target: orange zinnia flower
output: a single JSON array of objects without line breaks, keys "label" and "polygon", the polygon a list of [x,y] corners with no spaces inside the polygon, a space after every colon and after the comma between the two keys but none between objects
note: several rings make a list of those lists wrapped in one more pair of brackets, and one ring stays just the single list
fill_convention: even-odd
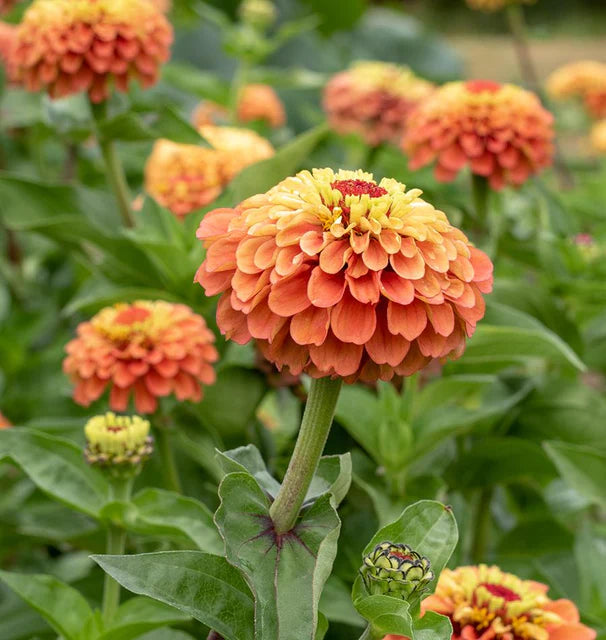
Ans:
[{"label": "orange zinnia flower", "polygon": [[594,61],[579,61],[562,66],[551,74],[547,81],[547,91],[554,99],[564,99],[572,97],[578,97],[582,99],[589,114],[596,118],[606,118],[606,64]]},{"label": "orange zinnia flower", "polygon": [[12,424],[0,411],[0,429],[4,429],[8,428],[12,426]]},{"label": "orange zinnia flower", "polygon": [[[445,569],[440,576],[435,593],[422,602],[422,611],[434,611],[450,617],[453,627],[452,640],[593,640],[597,635],[595,631],[580,623],[578,610],[571,601],[563,599],[553,601],[546,595],[549,587],[540,583],[521,579],[516,576],[502,571],[497,566],[480,566],[461,567],[454,570]],[[384,640],[395,640],[401,636],[388,635]]]},{"label": "orange zinnia flower", "polygon": [[244,123],[258,120],[266,122],[270,127],[277,128],[283,126],[286,121],[286,117],[283,105],[280,99],[272,87],[266,84],[248,84],[242,90],[238,98],[237,111],[237,117],[239,121]]},{"label": "orange zinnia flower", "polygon": [[221,171],[224,183],[228,182],[243,169],[248,166],[274,155],[275,151],[270,142],[255,132],[247,129],[206,125],[199,128],[202,136],[212,147],[221,153]]},{"label": "orange zinnia flower", "polygon": [[602,120],[594,125],[591,132],[591,141],[593,148],[597,151],[601,153],[606,153],[606,120]]},{"label": "orange zinnia flower", "polygon": [[0,61],[4,65],[8,79],[10,80],[15,76],[14,63],[14,50],[16,39],[16,26],[0,21]]},{"label": "orange zinnia flower", "polygon": [[130,78],[135,78],[146,88],[156,82],[160,65],[169,58],[169,50],[172,39],[172,28],[162,13],[148,0],[34,0],[33,4],[28,8],[18,29],[15,57],[19,79],[29,91],[47,90],[51,97],[58,98],[82,91],[87,91],[92,101],[97,103],[109,98],[109,88],[112,81],[118,91],[127,91]]},{"label": "orange zinnia flower", "polygon": [[539,99],[532,93],[515,86],[487,81],[471,81],[447,83],[420,105],[411,116],[402,146],[409,156],[411,169],[417,169],[436,160],[435,177],[441,181],[451,181],[467,163],[474,174],[485,176],[493,189],[501,189],[505,184],[520,185],[532,174],[537,173],[551,164],[553,153],[553,116],[541,106]]},{"label": "orange zinnia flower", "polygon": [[199,401],[202,396],[202,385],[212,384],[216,377],[211,365],[219,356],[213,344],[215,338],[202,317],[196,314],[188,306],[160,301],[138,301],[132,304],[120,303],[102,310],[88,322],[81,323],[77,329],[78,337],[66,345],[67,356],[62,366],[75,384],[74,400],[85,407],[100,397],[107,388],[111,388],[109,404],[114,411],[125,411],[132,393],[138,413],[153,413],[157,407],[157,398],[174,393],[179,400]]},{"label": "orange zinnia flower", "polygon": [[206,257],[195,277],[209,296],[222,293],[217,312],[217,324],[226,337],[242,344],[255,337],[265,357],[280,368],[287,367],[294,376],[304,371],[313,377],[342,376],[347,381],[389,379],[395,374],[410,375],[434,358],[459,357],[485,310],[482,294],[492,290],[492,265],[486,254],[470,245],[464,234],[448,222],[446,215],[421,199],[419,189],[408,190],[395,180],[383,179],[378,185],[371,174],[358,171],[313,170],[286,179],[266,193],[253,196],[232,209],[218,209],[205,215],[197,234],[207,248]]},{"label": "orange zinnia flower", "polygon": [[399,142],[406,125],[406,119],[413,108],[433,91],[434,85],[418,77],[409,68],[381,62],[360,62],[348,70],[336,74],[326,85],[323,102],[330,124],[340,134],[357,133],[370,145],[375,146],[385,142]]},{"label": "orange zinnia flower", "polygon": [[522,3],[530,4],[535,2],[537,0],[466,0],[467,5],[472,9],[490,12],[498,11],[509,5],[516,4],[524,4]]},{"label": "orange zinnia flower", "polygon": [[206,125],[214,125],[225,124],[229,118],[229,113],[227,108],[213,101],[208,100],[204,100],[197,105],[192,114],[191,120],[194,127],[198,129]]},{"label": "orange zinnia flower", "polygon": [[215,150],[188,144],[179,144],[163,139],[156,142],[145,167],[145,187],[148,193],[160,204],[178,216],[183,216],[212,202],[219,194],[224,186],[220,166],[220,156]]}]

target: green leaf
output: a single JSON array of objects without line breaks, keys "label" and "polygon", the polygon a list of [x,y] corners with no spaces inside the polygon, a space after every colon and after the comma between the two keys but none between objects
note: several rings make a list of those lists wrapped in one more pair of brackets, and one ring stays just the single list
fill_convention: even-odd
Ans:
[{"label": "green leaf", "polygon": [[450,640],[453,632],[452,625],[448,617],[432,611],[428,611],[421,617],[414,620],[414,640]]},{"label": "green leaf", "polygon": [[246,472],[254,477],[257,482],[270,496],[275,497],[280,489],[280,483],[270,474],[260,453],[256,446],[250,444],[223,452],[217,451],[217,458],[225,474],[240,472]]},{"label": "green leaf", "polygon": [[190,616],[180,612],[173,607],[146,597],[134,597],[121,605],[117,611],[110,627],[105,630],[96,640],[130,640],[154,629],[180,623],[189,620]]},{"label": "green leaf", "polygon": [[107,500],[109,493],[108,482],[101,472],[87,464],[84,459],[82,449],[68,440],[25,428],[0,430],[0,458],[10,458],[23,470],[40,489],[54,498],[77,510],[98,519],[101,509]]},{"label": "green leaf", "polygon": [[57,633],[69,640],[85,640],[81,634],[83,628],[93,614],[92,610],[84,598],[78,591],[49,575],[35,574],[23,574],[0,571],[0,579],[33,608],[44,617]]},{"label": "green leaf", "polygon": [[327,581],[322,592],[320,603],[320,609],[329,621],[360,627],[364,627],[364,621],[359,615],[353,606],[350,589],[347,585],[336,576],[332,575]]},{"label": "green leaf", "polygon": [[96,562],[125,588],[139,595],[144,595],[174,607],[218,632],[228,640],[253,640],[253,602],[250,591],[238,570],[229,564],[225,558],[196,551],[174,551],[121,556],[92,556]]},{"label": "green leaf", "polygon": [[362,593],[361,579],[358,575],[354,588],[354,605],[359,614],[368,621],[372,629],[371,637],[378,638],[390,634],[395,634],[407,637],[414,640],[413,620],[409,612],[409,603],[402,599],[384,595],[366,595]]},{"label": "green leaf", "polygon": [[173,492],[154,488],[149,488],[140,492],[128,503],[112,503],[103,510],[102,515],[116,520],[128,530],[144,535],[171,536],[184,536],[190,540],[203,552],[220,554],[223,550],[223,543],[214,524],[212,514],[204,504],[192,498],[182,496]]},{"label": "green leaf", "polygon": [[604,488],[606,484],[606,453],[600,452],[588,447],[558,442],[545,442],[543,446],[547,454],[556,466],[563,479],[580,494],[595,503],[606,508],[606,494]]},{"label": "green leaf", "polygon": [[146,141],[161,138],[167,138],[175,142],[205,146],[204,140],[200,136],[196,129],[180,116],[177,111],[169,107],[164,107],[152,114],[139,114],[131,112],[124,113],[99,123],[99,132],[102,138],[109,140],[138,141]]},{"label": "green leaf", "polygon": [[294,529],[286,534],[276,535],[269,514],[270,501],[253,477],[246,473],[230,473],[223,480],[219,488],[221,504],[215,515],[215,520],[225,541],[227,559],[242,571],[255,597],[255,636],[267,640],[313,640],[318,623],[318,603],[323,586],[330,573],[336,552],[336,543],[340,528],[339,519],[327,495],[320,498],[303,512]]}]

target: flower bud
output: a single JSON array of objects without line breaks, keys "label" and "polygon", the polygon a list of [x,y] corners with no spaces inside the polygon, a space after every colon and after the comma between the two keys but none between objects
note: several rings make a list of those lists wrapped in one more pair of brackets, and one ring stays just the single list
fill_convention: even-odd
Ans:
[{"label": "flower bud", "polygon": [[153,438],[149,435],[150,429],[150,423],[138,416],[118,416],[110,411],[105,414],[93,417],[86,423],[85,432],[87,443],[85,454],[87,461],[91,464],[110,468],[115,471],[136,471],[151,455],[153,451]]},{"label": "flower bud", "polygon": [[434,577],[434,573],[431,569],[429,559],[412,550],[407,544],[396,544],[386,541],[377,545],[371,553],[365,556],[360,572],[367,591],[371,595],[387,595],[409,599],[413,594],[417,595],[423,592]]},{"label": "flower bud", "polygon": [[276,19],[277,15],[276,9],[273,3],[269,0],[244,0],[240,7],[240,16],[243,22],[248,24],[260,30],[264,30],[273,25]]}]

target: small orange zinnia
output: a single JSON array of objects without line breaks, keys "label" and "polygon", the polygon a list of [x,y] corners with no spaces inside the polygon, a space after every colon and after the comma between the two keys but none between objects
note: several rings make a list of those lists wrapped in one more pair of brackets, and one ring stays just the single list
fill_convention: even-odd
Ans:
[{"label": "small orange zinnia", "polygon": [[[553,601],[547,596],[548,586],[534,581],[523,580],[512,574],[506,573],[495,566],[478,565],[458,568],[454,570],[445,569],[440,576],[435,593],[422,602],[422,611],[434,611],[449,617],[453,626],[452,640],[593,640],[597,635],[595,631],[580,623],[578,610],[570,600],[562,599]],[[395,640],[400,636],[386,636],[384,640]]]},{"label": "small orange zinnia", "polygon": [[376,184],[371,173],[317,169],[287,178],[266,193],[255,195],[233,208],[216,209],[203,218],[197,234],[207,248],[206,257],[195,277],[209,296],[221,293],[216,320],[226,337],[242,344],[254,337],[265,357],[279,368],[287,367],[291,374],[305,372],[313,377],[342,376],[347,381],[389,379],[395,374],[410,375],[434,358],[459,357],[484,312],[483,296],[492,288],[492,264],[486,254],[472,246],[462,232],[450,224],[445,214],[420,198],[420,189],[407,190],[401,183],[387,178]]},{"label": "small orange zinnia", "polygon": [[595,61],[586,60],[567,64],[559,68],[550,75],[547,81],[547,90],[551,97],[559,100],[574,97],[578,97],[582,99],[589,114],[597,119],[606,118],[606,64]]},{"label": "small orange zinnia", "polygon": [[215,150],[189,144],[178,144],[161,138],[155,144],[145,167],[145,187],[148,193],[160,204],[176,215],[181,217],[212,202],[219,194],[224,186],[220,166],[220,156]]},{"label": "small orange zinnia", "polygon": [[0,411],[0,429],[4,429],[8,428],[12,426],[12,424]]},{"label": "small orange zinnia", "polygon": [[116,411],[126,411],[131,394],[138,413],[153,413],[157,407],[157,398],[174,393],[178,400],[199,401],[202,397],[202,385],[212,384],[216,377],[211,363],[219,358],[213,343],[214,337],[203,318],[184,305],[158,301],[138,301],[131,304],[121,303],[103,309],[88,322],[81,323],[77,329],[78,337],[66,344],[67,356],[63,364],[64,371],[75,382],[74,401],[86,407],[100,397],[106,389],[110,388],[109,406]]},{"label": "small orange zinnia", "polygon": [[266,84],[248,84],[243,88],[238,97],[237,112],[237,117],[240,122],[245,123],[258,120],[264,122],[271,127],[276,128],[283,126],[286,121],[286,117],[283,105],[275,90],[270,86]]},{"label": "small orange zinnia", "polygon": [[537,0],[466,0],[467,5],[472,9],[488,12],[493,12],[498,11],[512,4],[524,4],[522,3],[530,4],[535,2]]},{"label": "small orange zinnia", "polygon": [[333,76],[325,87],[323,104],[332,128],[340,134],[358,133],[371,147],[386,142],[399,142],[406,125],[408,115],[420,101],[426,98],[435,89],[432,84],[418,77],[408,68],[382,62],[358,62],[349,69]]},{"label": "small orange zinnia", "polygon": [[486,81],[448,82],[420,105],[411,116],[401,147],[409,154],[411,169],[417,169],[436,161],[435,176],[439,181],[451,181],[465,165],[469,165],[472,173],[486,177],[493,189],[501,189],[505,184],[520,185],[530,176],[551,165],[554,149],[552,141],[554,136],[553,115],[543,108],[537,96],[517,86]]},{"label": "small orange zinnia", "polygon": [[172,40],[172,28],[162,13],[149,0],[35,0],[25,13],[16,35],[15,58],[19,79],[29,91],[47,90],[51,97],[57,98],[87,90],[92,101],[98,103],[108,98],[111,84],[119,91],[127,91],[130,79],[136,79],[146,88],[156,82],[160,65],[168,59]]},{"label": "small orange zinnia", "polygon": [[270,142],[255,132],[251,130],[241,128],[205,125],[199,129],[202,136],[212,147],[221,153],[221,171],[224,183],[228,182],[243,169],[248,166],[274,155],[275,151]]}]

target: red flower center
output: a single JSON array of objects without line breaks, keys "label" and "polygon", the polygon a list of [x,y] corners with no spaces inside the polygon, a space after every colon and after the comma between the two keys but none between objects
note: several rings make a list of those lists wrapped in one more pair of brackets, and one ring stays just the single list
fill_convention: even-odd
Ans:
[{"label": "red flower center", "polygon": [[343,196],[352,195],[359,195],[368,194],[371,198],[380,197],[387,194],[387,190],[372,182],[357,179],[355,180],[338,180],[331,183],[331,188],[336,189],[341,192]]},{"label": "red flower center", "polygon": [[133,306],[126,309],[117,314],[114,320],[114,324],[131,325],[137,322],[141,322],[148,318],[151,314],[150,310],[141,307]]},{"label": "red flower center", "polygon": [[114,433],[116,433],[120,432],[126,428],[122,426],[112,425],[108,425],[106,428],[107,431]]},{"label": "red flower center", "polygon": [[403,552],[399,551],[395,550],[397,551],[391,551],[389,555],[394,556],[402,560],[413,560],[412,556]]},{"label": "red flower center", "polygon": [[465,86],[468,91],[472,93],[477,93],[486,92],[495,93],[501,89],[502,85],[496,82],[487,80],[475,80],[473,81],[469,81],[465,83]]},{"label": "red flower center", "polygon": [[495,584],[489,583],[482,583],[480,586],[484,587],[490,593],[495,596],[503,599],[508,602],[521,600],[521,597],[517,593],[506,587],[502,585]]}]

